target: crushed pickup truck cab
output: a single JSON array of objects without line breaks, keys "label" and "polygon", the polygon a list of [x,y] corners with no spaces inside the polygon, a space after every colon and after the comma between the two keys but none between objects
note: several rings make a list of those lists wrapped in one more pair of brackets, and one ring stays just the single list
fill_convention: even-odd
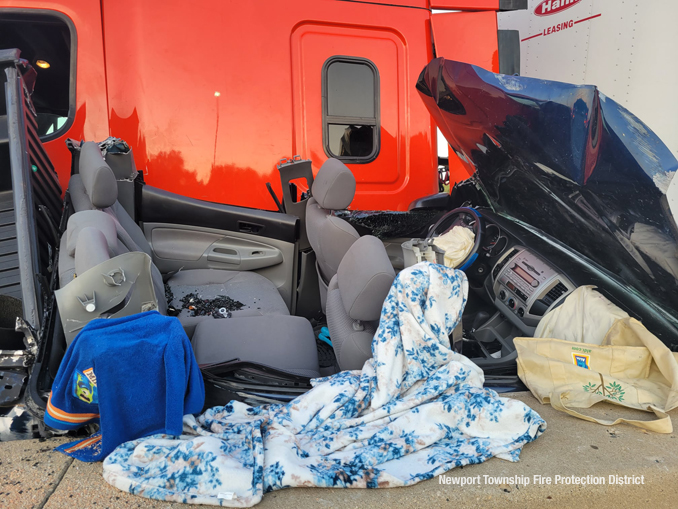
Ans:
[{"label": "crushed pickup truck cab", "polygon": [[[71,141],[71,177],[63,203],[54,171],[31,128],[30,71],[15,52],[3,52],[1,62],[6,93],[8,136],[0,144],[5,152],[1,164],[12,171],[3,188],[16,211],[16,225],[10,227],[21,284],[0,292],[22,305],[12,349],[2,347],[3,375],[17,381],[2,403],[9,406],[21,400],[39,417],[68,344],[89,319],[124,316],[150,309],[177,316],[189,337],[206,381],[207,406],[237,399],[253,405],[289,401],[311,388],[310,379],[359,368],[372,356],[371,340],[379,324],[381,306],[397,272],[412,264],[413,245],[421,252],[454,227],[470,229],[467,255],[455,267],[466,272],[470,291],[461,321],[449,337],[452,346],[484,370],[484,385],[503,391],[524,388],[516,376],[516,353],[512,338],[533,336],[540,319],[580,286],[595,285],[600,293],[642,323],[673,350],[678,349],[677,231],[671,201],[676,160],[645,124],[594,88],[497,74],[463,63],[436,58],[424,68],[416,89],[456,153],[467,165],[473,177],[456,185],[450,193],[422,197],[411,205],[406,221],[390,213],[345,213],[355,195],[355,176],[342,162],[329,158],[316,172],[308,159],[285,160],[278,167],[284,191],[294,179],[305,178],[311,191],[300,196],[285,191],[278,212],[213,203],[168,192],[146,184],[134,165],[133,153],[120,139],[101,143]],[[324,325],[330,342],[317,340]],[[210,302],[230,303],[219,308],[209,308]],[[144,260],[133,267],[127,265],[130,259]]]}]

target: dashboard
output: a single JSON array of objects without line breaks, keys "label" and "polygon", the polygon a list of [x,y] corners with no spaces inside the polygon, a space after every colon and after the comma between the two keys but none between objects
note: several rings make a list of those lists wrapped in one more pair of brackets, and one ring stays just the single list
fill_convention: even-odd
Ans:
[{"label": "dashboard", "polygon": [[[460,226],[471,230],[475,236],[475,244],[459,268],[467,274],[470,288],[485,302],[484,310],[480,303],[469,300],[470,308],[466,314],[468,322],[472,323],[470,329],[476,330],[484,324],[500,321],[516,329],[509,334],[533,336],[538,323],[547,312],[562,302],[577,286],[548,256],[549,250],[542,250],[526,236],[516,235],[503,226],[507,218],[498,217],[490,211],[461,207],[448,212],[429,228],[429,238],[420,240],[423,247],[430,243],[431,237],[443,235]],[[438,263],[442,263],[443,252],[441,250]],[[402,249],[407,251],[407,242]],[[412,258],[406,265],[414,263]]]},{"label": "dashboard", "polygon": [[472,209],[476,214],[468,212],[469,207],[463,205],[446,213],[458,212],[427,226],[428,238],[443,234],[456,225],[465,227],[480,233],[480,239],[462,266],[469,283],[469,294],[462,318],[463,334],[461,339],[452,338],[455,350],[466,356],[484,370],[487,384],[515,389],[517,353],[513,341],[515,337],[533,336],[540,321],[547,313],[557,307],[580,285],[590,285],[611,302],[641,322],[661,340],[678,351],[675,340],[678,325],[652,301],[629,285],[625,279],[626,273],[634,274],[626,264],[618,272],[613,272],[543,231],[508,214],[485,208]]},{"label": "dashboard", "polygon": [[504,253],[495,264],[490,275],[494,296],[494,305],[525,334],[532,335],[541,317],[576,288],[573,282],[557,269],[531,250],[522,246],[513,246]]}]

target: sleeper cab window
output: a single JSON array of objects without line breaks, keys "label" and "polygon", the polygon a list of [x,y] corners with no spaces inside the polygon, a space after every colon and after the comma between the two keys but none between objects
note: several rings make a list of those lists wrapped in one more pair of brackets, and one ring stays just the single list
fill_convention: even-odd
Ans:
[{"label": "sleeper cab window", "polygon": [[323,131],[324,150],[327,156],[336,158],[348,163],[368,163],[378,157],[380,146],[380,122],[379,73],[375,65],[368,59],[343,56],[333,56],[324,63],[322,71]]},{"label": "sleeper cab window", "polygon": [[44,10],[20,10],[0,8],[0,49],[19,48],[21,58],[27,60],[37,72],[35,87],[31,99],[37,113],[38,133],[43,142],[53,139],[63,134],[71,125],[75,115],[75,61],[76,41],[75,28],[69,18],[59,12]]}]

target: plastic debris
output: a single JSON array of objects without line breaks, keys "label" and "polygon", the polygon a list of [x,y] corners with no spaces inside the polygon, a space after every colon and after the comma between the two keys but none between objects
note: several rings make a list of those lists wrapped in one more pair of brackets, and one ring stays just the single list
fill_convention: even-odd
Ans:
[{"label": "plastic debris", "polygon": [[330,346],[332,346],[332,343],[330,338],[329,329],[326,327],[322,327],[320,334],[318,335],[318,339],[326,343]]}]

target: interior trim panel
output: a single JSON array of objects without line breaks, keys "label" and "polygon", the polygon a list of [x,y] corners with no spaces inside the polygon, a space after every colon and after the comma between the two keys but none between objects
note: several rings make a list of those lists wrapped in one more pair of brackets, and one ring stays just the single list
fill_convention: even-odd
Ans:
[{"label": "interior trim panel", "polygon": [[226,231],[180,224],[156,223],[144,223],[143,228],[145,236],[152,248],[154,261],[161,273],[166,274],[180,270],[201,269],[233,270],[238,271],[253,271],[265,277],[274,283],[287,305],[291,310],[296,264],[296,244],[275,239],[257,237],[247,233]]},{"label": "interior trim panel", "polygon": [[298,240],[300,231],[300,220],[295,216],[276,212],[253,209],[203,201],[168,192],[152,186],[144,185],[142,189],[141,208],[141,221],[152,223],[171,223],[238,232],[294,243]]}]

